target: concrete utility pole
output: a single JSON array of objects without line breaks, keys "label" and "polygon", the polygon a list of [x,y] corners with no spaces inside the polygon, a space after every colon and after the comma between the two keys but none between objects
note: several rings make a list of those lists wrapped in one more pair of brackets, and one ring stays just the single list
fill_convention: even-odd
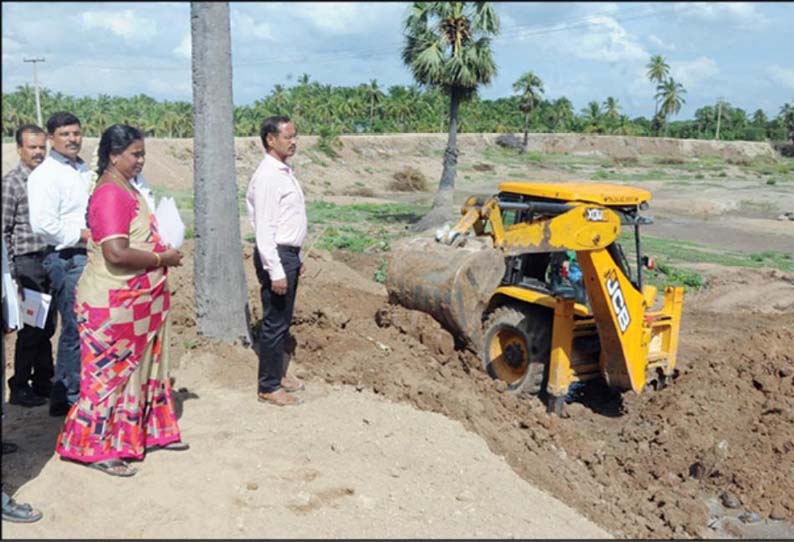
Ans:
[{"label": "concrete utility pole", "polygon": [[36,64],[39,62],[45,62],[45,58],[26,58],[22,60],[26,63],[29,62],[33,64],[33,76],[34,82],[35,94],[37,117],[37,122],[39,127],[43,127],[41,109],[40,102],[39,87],[37,73],[37,68]]},{"label": "concrete utility pole", "polygon": [[719,98],[718,107],[718,115],[716,131],[715,138],[717,140],[719,140],[720,127],[721,119],[721,113],[722,109],[723,99],[722,97]]},{"label": "concrete utility pole", "polygon": [[202,335],[231,342],[240,339],[245,343],[250,343],[248,297],[244,272],[237,185],[235,171],[231,50],[229,5],[225,2],[191,2],[192,71],[194,118],[194,158],[195,238],[194,281],[198,331]]}]

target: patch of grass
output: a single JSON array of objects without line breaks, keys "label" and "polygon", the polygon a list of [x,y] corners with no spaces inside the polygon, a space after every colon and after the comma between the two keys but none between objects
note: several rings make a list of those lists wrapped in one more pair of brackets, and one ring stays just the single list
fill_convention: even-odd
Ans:
[{"label": "patch of grass", "polygon": [[340,249],[355,252],[384,252],[390,250],[391,240],[404,233],[406,225],[417,222],[429,208],[406,204],[382,204],[364,203],[349,205],[339,205],[328,202],[319,201],[308,203],[307,210],[310,232],[322,228],[324,233],[318,243],[318,247],[328,250]]},{"label": "patch of grass", "polygon": [[[642,235],[643,254],[655,257],[659,261],[667,262],[673,265],[691,263],[712,263],[729,267],[736,267],[757,268],[764,267],[775,268],[785,272],[794,272],[794,253],[785,253],[774,251],[750,254],[731,250],[721,250],[705,246],[697,243]],[[634,262],[633,249],[633,235],[629,233],[622,233],[620,240],[630,262]]]},{"label": "patch of grass", "polygon": [[387,263],[386,259],[381,259],[379,263],[378,267],[374,273],[373,278],[377,283],[384,284],[387,276],[386,269],[387,271]]},{"label": "patch of grass", "polygon": [[646,270],[644,275],[647,279],[648,283],[652,284],[661,290],[666,286],[684,286],[685,290],[689,288],[697,289],[702,288],[705,284],[705,279],[699,273],[689,270],[674,266],[668,262],[658,262],[653,270]]},{"label": "patch of grass", "polygon": [[243,236],[243,240],[247,242],[254,243],[255,243],[256,238],[254,233],[248,233]]},{"label": "patch of grass", "polygon": [[767,179],[766,184],[769,185],[773,185],[777,184],[777,179]]},{"label": "patch of grass", "polygon": [[198,347],[200,345],[199,344],[198,340],[194,339],[188,339],[183,341],[183,345],[185,349],[192,350]]},{"label": "patch of grass", "polygon": [[189,226],[187,226],[185,231],[184,238],[185,240],[194,239],[195,237],[195,232],[193,228]]}]

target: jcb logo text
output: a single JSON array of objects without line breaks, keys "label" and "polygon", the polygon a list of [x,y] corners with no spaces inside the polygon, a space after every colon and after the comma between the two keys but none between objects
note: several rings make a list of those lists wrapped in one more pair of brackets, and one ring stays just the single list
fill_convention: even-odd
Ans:
[{"label": "jcb logo text", "polygon": [[621,333],[625,333],[631,321],[630,315],[627,308],[624,295],[617,279],[612,277],[607,278],[606,285],[608,293],[611,299],[612,306],[617,318]]}]

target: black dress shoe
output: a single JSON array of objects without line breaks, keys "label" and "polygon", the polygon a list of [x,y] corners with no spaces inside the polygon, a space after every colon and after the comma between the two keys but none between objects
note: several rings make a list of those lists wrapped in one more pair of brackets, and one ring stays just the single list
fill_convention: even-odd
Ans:
[{"label": "black dress shoe", "polygon": [[16,452],[18,450],[18,446],[15,444],[11,442],[2,442],[2,455],[4,455]]},{"label": "black dress shoe", "polygon": [[40,406],[47,403],[47,399],[36,395],[30,388],[20,388],[16,389],[12,389],[10,393],[9,404],[19,405],[26,407],[31,407]]}]

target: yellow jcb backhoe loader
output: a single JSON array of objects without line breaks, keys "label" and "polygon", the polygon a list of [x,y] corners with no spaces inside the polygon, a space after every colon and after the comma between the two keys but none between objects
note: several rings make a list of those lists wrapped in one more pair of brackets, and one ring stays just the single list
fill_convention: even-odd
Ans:
[{"label": "yellow jcb backhoe loader", "polygon": [[[640,215],[652,197],[648,191],[621,185],[585,183],[546,184],[522,182],[501,182],[498,194],[491,197],[471,196],[462,207],[462,218],[453,228],[437,232],[436,238],[419,237],[395,245],[388,267],[386,284],[391,302],[429,313],[462,342],[479,354],[489,375],[507,382],[510,392],[536,394],[546,391],[548,411],[560,413],[571,383],[601,378],[614,390],[641,393],[647,383],[662,387],[675,369],[683,295],[682,287],[666,287],[662,308],[653,311],[657,288],[643,283],[642,271],[648,262],[641,254],[640,226],[653,221]],[[618,241],[622,226],[632,227],[637,258],[632,267]],[[580,267],[581,281],[570,273]]]}]

